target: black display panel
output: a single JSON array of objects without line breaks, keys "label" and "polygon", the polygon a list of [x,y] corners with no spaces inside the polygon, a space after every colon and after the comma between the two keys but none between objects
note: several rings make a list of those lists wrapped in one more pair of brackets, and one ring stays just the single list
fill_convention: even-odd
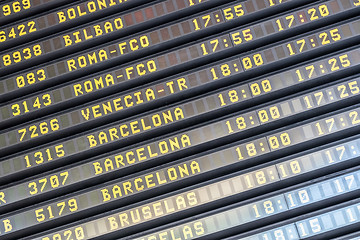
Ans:
[{"label": "black display panel", "polygon": [[235,0],[128,0],[124,1],[104,0],[79,1],[75,2],[43,0],[14,1],[0,3],[0,239],[54,240],[65,239],[229,239],[265,240],[294,239],[352,239],[358,236],[359,219],[360,175],[358,163],[360,155],[360,49],[360,2],[356,0]]},{"label": "black display panel", "polygon": [[[293,73],[285,72],[281,78],[287,78],[285,84],[277,80],[279,76],[274,76],[278,83],[272,84],[268,78],[258,83],[248,84],[240,86],[238,89],[229,90],[227,94],[219,93],[208,97],[168,109],[138,119],[117,124],[100,131],[73,139],[61,144],[57,144],[50,147],[43,148],[43,152],[49,151],[48,156],[51,160],[72,155],[118,141],[148,131],[179,121],[183,121],[189,118],[215,110],[228,105],[232,102],[236,103],[250,98],[254,98],[260,95],[260,84],[264,93],[270,93],[285,86],[303,83],[306,77],[310,79],[316,76],[338,71],[358,64],[360,54],[356,51],[352,51],[351,54],[343,54],[336,57],[326,60],[324,64],[306,66],[304,73],[299,69],[293,70]],[[35,138],[50,133],[55,134],[63,129],[70,128],[76,125],[80,125],[89,121],[98,119],[114,112],[120,111],[124,108],[121,104],[121,98],[116,98],[115,100],[96,105],[91,108],[81,109],[65,114],[19,129],[0,135],[0,146],[5,149],[8,145],[13,145],[15,150],[16,143],[30,141]],[[246,72],[246,64],[252,64],[251,59],[258,59],[258,66],[254,63],[251,68],[259,67],[286,59],[287,55],[283,55],[285,47],[294,42],[302,41],[307,38],[305,38],[284,43],[280,45],[251,54],[245,54],[241,57],[232,61],[231,64],[223,64],[219,66],[222,73],[226,75],[230,75],[232,70],[236,75],[236,72],[242,71]],[[27,164],[18,165],[15,169],[27,169],[48,162],[43,160],[39,161],[35,160],[35,154],[39,155],[40,151],[23,156]],[[207,70],[198,73],[202,81],[198,84],[204,83],[205,79],[200,76],[205,76],[211,83],[219,74],[213,67]],[[177,82],[179,88],[186,89],[193,84],[187,84],[186,78],[179,78]],[[316,49],[320,48],[324,45],[320,45],[301,50],[304,54]],[[54,148],[57,156],[51,156],[49,148]],[[4,161],[9,162],[20,161],[15,158]],[[351,24],[346,26],[342,29],[350,29]],[[20,111],[21,106],[19,104],[15,107]],[[349,37],[353,36],[352,32],[347,32]],[[30,160],[30,156],[34,156],[34,160]],[[358,26],[359,22],[357,21],[353,23]],[[318,35],[322,35],[325,32],[321,31]],[[311,108],[309,101],[307,108]],[[197,76],[194,72],[191,76]],[[57,151],[55,147],[62,149]],[[158,91],[160,86],[156,85]],[[233,131],[231,126],[229,132]],[[341,39],[347,39],[345,36]],[[313,37],[316,35],[309,35]],[[229,67],[232,66],[233,70]]]}]

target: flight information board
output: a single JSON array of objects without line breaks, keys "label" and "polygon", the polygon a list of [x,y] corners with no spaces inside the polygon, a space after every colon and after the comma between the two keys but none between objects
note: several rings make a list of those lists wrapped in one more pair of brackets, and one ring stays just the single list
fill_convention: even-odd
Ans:
[{"label": "flight information board", "polygon": [[11,0],[0,3],[0,239],[63,240],[105,239],[154,240],[222,239],[267,240],[328,239],[358,239],[360,223],[360,100],[360,0],[147,0]]}]

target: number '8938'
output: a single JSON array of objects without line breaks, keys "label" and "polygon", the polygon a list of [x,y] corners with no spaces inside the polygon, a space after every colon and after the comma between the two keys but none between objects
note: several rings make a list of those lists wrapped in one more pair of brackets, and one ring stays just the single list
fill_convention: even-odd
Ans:
[{"label": "number '8938'", "polygon": [[35,56],[40,56],[42,53],[41,46],[39,45],[35,45],[31,48],[25,48],[19,51],[16,51],[10,54],[7,54],[2,57],[4,66],[8,66],[12,64],[18,63],[22,61],[30,59]]}]

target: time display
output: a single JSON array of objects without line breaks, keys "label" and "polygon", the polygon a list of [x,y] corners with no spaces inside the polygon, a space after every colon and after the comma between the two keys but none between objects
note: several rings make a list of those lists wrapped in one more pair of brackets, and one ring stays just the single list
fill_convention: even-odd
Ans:
[{"label": "time display", "polygon": [[[286,239],[293,240],[306,239],[307,237],[320,235],[320,234],[337,229],[349,224],[357,223],[360,215],[359,210],[360,207],[359,204],[352,201],[349,206],[344,207],[322,214],[311,217],[304,220],[292,223],[285,226],[276,228],[257,234],[242,238],[241,239],[245,240],[269,240]],[[349,175],[344,177],[347,178],[346,183],[342,182],[341,184],[354,186],[358,184],[358,179],[353,178],[354,175]],[[240,239],[241,238],[236,237],[226,238],[230,240]],[[354,237],[356,238],[345,238],[351,240],[357,240],[359,237]],[[305,196],[303,199],[307,199]],[[354,234],[350,235],[353,237]]]},{"label": "time display", "polygon": [[[194,5],[195,3],[190,3],[190,5],[186,6],[187,1],[176,1],[177,7],[174,1],[166,1],[143,9],[134,11],[119,17],[109,19],[105,21],[100,21],[69,32],[38,43],[47,55],[58,51],[66,47],[81,44],[88,40],[92,39],[136,25],[139,25],[144,22],[172,12],[171,9],[181,10],[182,8]],[[250,0],[243,3],[234,5],[214,11],[209,12],[208,14],[175,24],[169,26],[156,31],[150,32],[145,35],[148,39],[152,39],[152,46],[160,42],[162,43],[171,39],[175,39],[181,36],[216,25],[223,23],[223,22],[239,18],[239,17],[287,2],[287,1],[276,2],[265,0],[263,2],[259,1],[254,5],[255,0]],[[112,54],[119,50],[122,54],[140,49],[139,46],[144,47],[138,42],[137,38],[133,38],[129,42],[125,41],[109,47],[115,49],[109,52]],[[4,55],[6,57],[0,67],[6,67],[30,59],[30,57],[21,57],[15,52]],[[63,13],[62,18],[65,19],[65,15]],[[225,20],[223,19],[224,14]]]},{"label": "time display", "polygon": [[[67,126],[70,127],[114,113],[122,112],[126,109],[130,108],[162,98],[174,95],[181,91],[190,90],[203,85],[217,80],[235,75],[245,75],[242,71],[257,67],[257,65],[262,66],[278,61],[283,60],[292,55],[306,52],[320,47],[325,45],[320,44],[314,45],[305,44],[307,39],[317,39],[316,36],[327,36],[327,32],[322,31],[317,34],[297,40],[239,59],[235,59],[219,65],[210,67],[176,79],[164,82],[162,85],[158,83],[144,89],[140,89],[120,97],[105,100],[94,105],[65,114],[60,116],[65,121],[74,123]],[[72,92],[69,86],[54,90],[47,93],[5,106],[1,107],[0,116],[4,120],[9,122],[15,117],[21,117],[27,113],[43,109],[49,106],[73,99],[106,86],[111,86],[117,83],[115,75],[120,76],[124,75],[119,73],[115,74],[100,75],[92,80],[86,80],[79,84],[72,85],[75,92]],[[323,44],[327,45],[339,41],[345,40],[358,35],[353,29],[360,24],[359,20],[333,29],[329,31],[340,35],[336,35],[337,41],[332,41],[328,40]],[[336,71],[350,66],[349,60],[342,58],[331,61],[330,71]],[[297,75],[299,81],[303,81],[307,74],[309,79],[317,75],[315,71],[315,66],[308,66],[306,73],[303,73],[298,70]],[[260,84],[251,85],[252,93],[258,94],[262,85],[263,91],[274,92],[270,84],[264,85],[265,81]],[[158,67],[155,61],[146,62],[146,67],[151,71],[157,71]],[[322,63],[319,67],[322,74],[328,71]],[[128,74],[135,74],[137,70],[130,68]],[[299,49],[291,47],[294,43],[300,44]],[[244,96],[251,97],[245,91]],[[145,64],[142,64],[140,69],[145,68]],[[254,64],[251,59],[257,60]],[[235,101],[236,95],[231,100]],[[68,128],[63,125],[62,129]],[[226,95],[221,98],[228,98]],[[36,137],[44,134],[35,135]],[[195,77],[200,79],[192,79]],[[224,101],[223,106],[226,105]]]},{"label": "time display", "polygon": [[[226,93],[217,93],[217,97],[210,97],[197,103],[191,104],[185,104],[176,108],[161,112],[138,120],[123,124],[119,127],[106,129],[96,134],[98,137],[93,136],[87,137],[89,143],[87,147],[93,147],[113,141],[159,127],[174,122],[212,111],[231,104],[241,102],[248,99],[257,97],[262,95],[261,90],[265,93],[273,92],[281,87],[274,84],[268,78],[258,83],[247,84],[231,90]],[[82,109],[77,110],[43,121],[31,125],[25,128],[15,130],[0,135],[0,148],[5,148],[11,146],[16,150],[16,143],[22,143],[48,134],[53,133],[83,124],[87,124],[91,120],[96,120],[104,116],[105,117],[110,114],[119,112],[124,109],[124,106],[130,108],[135,105],[130,101],[134,99],[131,95],[135,96],[139,105],[145,101],[140,97],[140,92],[148,98],[147,103],[155,100],[154,92],[146,88],[146,92],[139,90],[132,94],[122,97],[108,100],[104,103],[98,104]],[[289,43],[285,43],[257,53],[246,55],[230,62],[230,64],[224,63],[217,67],[211,67],[205,71],[200,71],[198,76],[202,79],[197,85],[205,84],[202,76],[207,76],[208,82],[218,80],[221,75],[225,77],[245,71],[250,68],[257,68],[256,64],[263,66],[287,58],[283,54]],[[310,79],[330,72],[334,72],[355,65],[358,59],[355,52],[354,54],[344,54],[335,58],[331,58],[324,64],[305,66],[305,73],[298,68],[295,72],[296,78],[295,83],[303,82],[306,78]],[[176,82],[180,91],[196,87],[193,83],[189,82],[189,76],[178,78]],[[12,111],[17,115],[29,109],[27,101],[23,101],[11,106]],[[34,100],[37,106],[46,105],[51,104],[52,99],[50,94],[46,94],[41,97]],[[352,26],[360,23],[357,21],[332,29],[339,33],[339,28],[344,32]],[[175,93],[174,88],[174,81],[166,81],[166,88],[170,90],[170,95]],[[155,87],[158,96],[164,91],[165,85],[156,84]],[[351,31],[347,31],[342,39],[346,39],[357,35]],[[9,113],[9,107],[3,107],[2,110],[3,115]],[[304,50],[304,46],[302,44],[302,54],[314,48],[310,47]],[[356,86],[350,86],[352,94],[356,94]],[[319,34],[311,35],[312,39],[317,36],[327,32],[321,31]],[[290,41],[290,43],[297,42],[307,38],[301,38],[301,40]],[[307,98],[308,108],[311,108],[309,100]],[[156,68],[155,62],[149,67]],[[320,73],[315,72],[315,68],[319,68]],[[253,66],[252,58],[255,61]],[[285,84],[288,88],[289,83]],[[341,95],[343,98],[346,94]],[[194,72],[192,76],[196,75]]]},{"label": "time display", "polygon": [[[288,1],[283,1],[277,2],[265,0],[259,0],[256,5],[254,0],[249,0],[241,4],[230,5],[229,7],[210,12],[202,16],[193,18],[160,29],[155,31],[149,32],[113,45],[103,48],[111,57],[115,57],[141,49],[145,47],[157,45],[166,41],[172,40],[209,27],[223,23],[225,21],[223,15],[224,13],[226,21],[233,20],[245,15],[255,13],[270,7],[279,5]],[[103,35],[130,27],[135,25],[139,25],[144,22],[173,12],[205,1],[195,2],[184,0],[177,1],[173,0],[169,0],[161,3],[155,4],[142,10],[137,10],[120,17],[117,17],[81,28],[39,43],[39,45],[48,57],[50,53],[56,52],[65,47],[72,46]],[[4,55],[3,64],[0,64],[2,68],[30,59],[28,55],[25,57],[20,56],[16,51]],[[79,67],[84,67],[83,64],[78,64],[83,61],[84,56],[80,56],[68,61],[69,71],[73,71]],[[22,88],[26,84],[21,82],[17,82],[17,88]],[[34,84],[30,80],[26,85]]]},{"label": "time display", "polygon": [[[113,155],[105,159],[98,159],[80,168],[82,172],[93,172],[90,177],[109,172],[138,163],[145,160],[154,160],[158,157],[164,156],[180,150],[195,146],[261,125],[309,110],[358,95],[359,80],[354,79],[328,88],[324,90],[312,92],[287,101],[278,103],[243,115],[233,117],[197,130],[190,131],[186,134],[178,134],[155,143]],[[1,162],[2,176],[6,176],[26,170],[76,153],[78,149],[87,149],[85,144],[102,145],[111,140],[107,134],[116,132],[120,133],[120,127],[115,126],[115,130],[102,131],[62,143],[53,145],[36,151]],[[250,88],[254,96],[260,94],[257,89],[267,84],[257,80],[241,87],[213,94],[208,97],[203,98],[172,108],[168,115],[151,115],[151,121],[167,116],[168,123],[172,123],[169,119],[176,119],[176,115],[179,120],[201,113],[206,109],[210,110],[234,103],[240,100],[237,94]],[[316,66],[324,65],[332,59],[338,59],[340,55],[335,55],[326,59],[271,76],[268,79],[273,89],[279,88],[315,79],[313,74],[309,80],[309,74],[304,74],[305,79],[299,80],[296,72],[307,72]],[[58,128],[59,122],[53,120],[34,129],[38,125],[31,125],[35,127],[18,130],[23,138],[35,130],[39,132]],[[246,147],[237,149],[239,156],[247,153],[249,148],[258,153],[259,149],[252,149],[258,147],[263,148],[267,145],[265,140],[262,146],[255,144]],[[133,121],[122,125],[122,134],[141,129],[133,127],[139,125],[139,120],[137,124]],[[351,62],[355,62],[359,57],[358,49],[347,53]],[[16,193],[16,200],[27,198],[29,193]],[[142,126],[143,131],[151,125],[147,124]],[[276,140],[274,136],[272,143],[276,146]],[[328,71],[317,76],[332,73]],[[251,95],[248,89],[245,94]],[[323,132],[323,128],[317,128]],[[69,180],[65,184],[70,184]]]},{"label": "time display", "polygon": [[[356,165],[360,155],[360,35],[359,0],[328,0],[324,1],[296,0],[227,0],[220,3],[216,0],[87,0],[69,3],[65,0],[12,0],[0,5],[0,49],[4,49],[0,56],[0,150],[0,238],[46,240],[108,238],[122,237],[136,240],[219,238],[254,240],[274,240],[318,238],[343,233],[347,227],[360,225],[360,168]],[[231,228],[242,235],[229,237]],[[350,239],[359,233],[342,237]]]},{"label": "time display", "polygon": [[[64,236],[69,233],[82,233],[78,236],[85,238],[100,236],[115,231],[124,231],[128,227],[181,211],[187,209],[218,200],[222,198],[241,193],[284,180],[284,172],[290,170],[291,174],[289,174],[285,177],[292,177],[312,171],[318,171],[327,166],[342,162],[356,159],[360,153],[360,140],[356,139],[328,148],[274,165],[254,171],[236,175],[225,180],[217,181],[208,185],[181,193],[134,208],[125,211],[117,212],[116,210],[96,220],[73,226],[64,230],[49,234],[39,239],[52,239],[51,237],[56,235],[60,236]],[[283,194],[288,209],[292,209],[336,196],[354,191],[360,189],[360,172],[356,171],[341,176],[292,191]],[[274,236],[284,236],[288,235],[290,239],[298,239],[297,231],[293,231],[293,224],[279,229],[269,231],[249,238],[267,240]],[[262,208],[252,206],[255,215],[254,219],[260,218],[260,212]],[[143,212],[143,217],[140,222],[133,218],[135,212]],[[213,162],[229,156],[225,154],[214,154]],[[107,229],[107,231],[97,232],[92,229]],[[268,212],[261,212],[265,217]],[[335,157],[327,157],[330,153]],[[178,204],[182,202],[182,210]],[[34,214],[28,211],[29,216]],[[154,214],[149,212],[154,210]],[[128,221],[120,221],[125,219]]]},{"label": "time display", "polygon": [[[160,32],[155,31],[155,34],[145,35],[140,35],[120,43],[112,44],[86,52],[68,59],[30,71],[23,72],[17,76],[6,79],[2,81],[4,94],[15,92],[21,88],[38,85],[38,89],[43,84],[50,84],[49,82],[55,83],[60,76],[62,81],[66,78],[71,76],[77,72],[81,72],[85,69],[94,67],[96,65],[113,62],[119,63],[119,59],[125,57],[122,55],[130,53],[135,49],[138,53],[145,46],[147,53],[153,43],[157,43],[164,38],[163,41],[170,40],[171,35],[176,36],[180,34],[172,31],[178,31],[179,27],[172,28],[167,28]],[[213,39],[205,40],[197,44],[163,55],[129,65],[105,74],[111,74],[116,83],[111,85],[119,86],[124,84],[123,82],[129,80],[134,80],[142,76],[147,76],[153,73],[165,70],[184,63],[188,63],[193,60],[208,58],[213,54],[226,50],[226,54],[231,54],[235,50],[241,52],[245,46],[234,47],[233,44],[237,42],[232,39],[229,33]],[[305,17],[308,19],[303,23],[292,26],[291,28],[295,28],[301,25],[311,24],[324,18],[331,18],[357,7],[355,5],[344,7],[344,10],[340,10],[341,0],[336,0],[333,5],[331,0],[325,5],[329,11],[329,15],[322,17],[310,19],[310,15]],[[27,81],[27,75],[32,74],[42,69],[45,73],[47,83],[38,81]],[[268,32],[254,33],[249,37],[246,30],[246,39],[253,41],[263,39]],[[266,29],[264,24],[268,24],[268,20],[266,22],[254,25],[253,28]],[[189,29],[185,33],[196,27],[191,20],[188,20]],[[260,64],[262,61],[254,63],[254,59],[247,59],[245,64]],[[225,17],[220,17],[221,11],[214,15],[219,15],[220,22]],[[282,32],[279,30],[275,30],[269,35]],[[216,23],[216,17],[212,20],[210,16],[209,21]],[[274,24],[278,18],[276,18],[270,23]],[[203,21],[207,22],[208,17],[204,17]],[[98,89],[93,89],[92,93],[103,88]],[[158,35],[165,34],[165,38]],[[149,67],[150,63],[156,66]],[[145,39],[140,41],[141,36]],[[22,79],[26,81],[19,81]]]},{"label": "time display", "polygon": [[[90,191],[61,201],[66,202],[72,200],[76,202],[76,212],[98,206],[104,203],[135,195],[140,192],[152,190],[158,187],[187,178],[205,173],[221,167],[253,159],[259,156],[303,143],[347,129],[352,129],[360,124],[359,107],[285,130],[275,132],[249,142],[243,143],[212,154],[192,159],[182,163],[145,174]],[[167,153],[170,148],[192,146],[209,141],[253,127],[267,122],[269,118],[263,116],[277,116],[276,119],[293,114],[301,113],[301,107],[305,112],[309,109],[305,99],[311,98],[320,105],[326,103],[319,100],[321,95],[326,93],[330,96],[341,95],[328,93],[346,87],[357,81],[352,80],[328,88],[291,99],[262,110],[258,110],[220,121],[170,137],[174,141],[166,146],[166,140],[158,140],[158,153],[146,146],[135,149],[124,154],[118,154],[114,158],[118,168],[127,160],[129,165],[137,161],[145,161],[149,157],[155,157],[160,153]],[[0,207],[42,193],[63,187],[68,184],[77,183],[82,180],[80,176],[86,173],[89,178],[89,169],[95,176],[114,169],[114,164],[109,157],[101,164],[97,162],[90,164],[76,167],[60,173],[2,190],[3,202]],[[313,160],[305,156],[308,161],[306,165],[298,159],[276,165],[272,170],[263,171],[255,173],[255,178],[246,177],[247,189],[251,189],[258,184],[260,185],[274,181],[286,179],[290,176],[301,174],[313,170],[314,166],[308,162]],[[346,147],[342,146],[335,148],[337,156],[329,150],[325,151],[328,160],[321,167],[335,163],[334,159],[345,160],[344,154]],[[291,202],[289,209],[300,204],[294,193],[289,193],[285,198]],[[47,220],[53,220],[59,217],[73,213],[69,207],[69,212],[61,212],[58,216],[50,215]],[[359,151],[355,143],[349,148],[353,149],[350,159],[357,156]],[[30,210],[20,214],[32,214],[34,210]],[[303,106],[299,105],[295,108],[295,103],[300,103],[303,99]],[[46,217],[41,217],[41,221],[46,221]],[[331,103],[330,97],[325,97]],[[287,108],[289,112],[283,111]],[[137,159],[134,155],[136,151]],[[302,167],[303,163],[307,167]]]},{"label": "time display", "polygon": [[[226,211],[183,224],[148,235],[133,238],[139,240],[161,239],[161,237],[169,236],[184,239],[196,239],[197,237],[209,235],[216,232],[240,225],[266,217],[281,213],[288,210],[308,204],[319,202],[325,199],[338,195],[345,194],[351,191],[359,190],[360,186],[359,175],[359,171],[326,181],[310,185],[308,187],[295,190],[294,192],[286,193],[264,200],[245,205]],[[333,230],[342,226],[360,221],[360,207],[359,202],[351,205],[297,222],[293,224],[285,226],[242,239],[249,240],[289,239],[303,239],[310,236],[315,236],[325,232]],[[295,205],[292,198],[295,193],[300,201]]]}]

